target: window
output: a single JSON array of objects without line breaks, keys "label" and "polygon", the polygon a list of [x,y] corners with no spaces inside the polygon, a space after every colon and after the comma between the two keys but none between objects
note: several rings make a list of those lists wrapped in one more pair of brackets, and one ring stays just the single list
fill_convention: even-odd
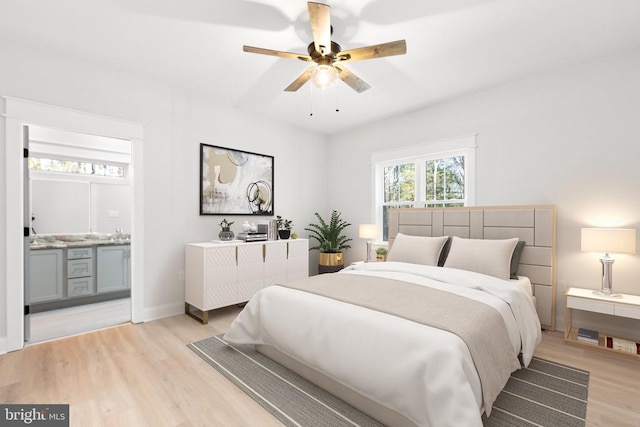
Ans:
[{"label": "window", "polygon": [[456,156],[444,157],[425,161],[426,177],[426,192],[425,199],[427,207],[444,206],[465,206],[465,155],[454,155]]},{"label": "window", "polygon": [[373,153],[372,158],[374,169],[375,195],[374,218],[382,226],[384,242],[388,240],[388,210],[395,208],[428,207],[448,207],[474,205],[475,199],[475,135],[424,144],[386,152]]},{"label": "window", "polygon": [[121,178],[125,178],[125,168],[123,165],[99,163],[94,163],[85,161],[67,160],[61,160],[38,157],[29,157],[28,162],[30,170],[34,170],[46,172],[58,172],[84,175],[108,177]]}]

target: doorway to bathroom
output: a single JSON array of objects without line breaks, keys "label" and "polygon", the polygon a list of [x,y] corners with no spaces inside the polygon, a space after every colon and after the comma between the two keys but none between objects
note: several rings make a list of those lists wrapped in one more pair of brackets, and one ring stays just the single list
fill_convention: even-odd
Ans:
[{"label": "doorway to bathroom", "polygon": [[6,181],[12,184],[5,187],[4,198],[6,209],[4,236],[4,256],[6,297],[4,306],[6,339],[0,339],[0,351],[12,351],[24,348],[30,313],[30,308],[25,295],[25,280],[29,272],[28,257],[30,249],[30,211],[24,206],[29,185],[24,176],[28,154],[28,139],[25,134],[30,126],[39,126],[90,135],[107,137],[129,141],[131,149],[130,180],[131,191],[130,270],[130,312],[131,322],[136,323],[144,321],[144,233],[143,154],[144,126],[138,123],[16,98],[3,97],[3,110],[0,120],[4,120],[5,153],[4,160]]},{"label": "doorway to bathroom", "polygon": [[130,181],[131,147],[130,141],[31,125],[24,131],[28,141],[28,156],[26,160],[25,177],[28,186],[25,190],[25,208],[30,218],[29,249],[25,254],[25,301],[30,308],[30,315],[25,323],[25,338],[28,343],[34,343],[117,325],[131,320],[130,278],[131,210],[131,190]]}]

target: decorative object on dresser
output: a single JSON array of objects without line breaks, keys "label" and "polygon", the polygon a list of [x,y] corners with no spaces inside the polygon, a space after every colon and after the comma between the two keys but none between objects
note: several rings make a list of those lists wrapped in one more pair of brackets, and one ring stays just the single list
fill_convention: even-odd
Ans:
[{"label": "decorative object on dresser", "polygon": [[[572,314],[573,310],[578,310],[618,317],[640,320],[640,296],[635,295],[621,294],[619,298],[613,299],[607,296],[597,294],[589,289],[571,287],[566,292],[566,303],[565,330],[564,337],[566,342],[573,345],[584,346],[604,351],[627,355],[636,358],[640,358],[638,351],[639,335],[632,339],[617,337],[601,331],[591,331],[591,339],[587,340],[584,337],[586,329],[573,326]],[[594,333],[597,337],[597,341],[592,340]]]},{"label": "decorative object on dresser", "polygon": [[320,251],[319,258],[319,273],[329,273],[341,270],[344,266],[343,250],[351,248],[348,244],[352,239],[347,237],[343,232],[350,224],[341,218],[341,212],[333,210],[328,224],[317,211],[314,215],[318,218],[319,222],[310,224],[305,230],[311,233],[309,237],[314,239],[319,243],[309,249]]},{"label": "decorative object on dresser", "polygon": [[220,231],[218,236],[221,241],[229,241],[234,240],[235,236],[232,230],[231,232],[231,227],[234,223],[233,221],[229,222],[225,219],[223,219],[220,223],[221,231]]},{"label": "decorative object on dresser", "polygon": [[278,231],[278,235],[280,239],[284,239],[284,240],[288,239],[291,235],[291,233],[292,221],[287,219],[282,218],[279,214],[277,217]]},{"label": "decorative object on dresser", "polygon": [[274,156],[272,156],[205,144],[200,144],[200,215],[240,215],[244,214],[263,215],[273,215]]},{"label": "decorative object on dresser", "polygon": [[370,260],[371,245],[372,241],[380,236],[380,227],[376,224],[359,224],[359,238],[363,239],[367,239],[366,246],[367,244],[367,250],[365,262],[369,262]]},{"label": "decorative object on dresser", "polygon": [[604,257],[600,259],[602,266],[602,283],[600,291],[594,291],[595,294],[610,297],[620,298],[621,294],[614,293],[612,287],[612,266],[615,260],[609,256],[610,253],[621,254],[627,253],[632,254],[636,254],[636,229],[590,228],[582,228],[581,233],[581,250],[587,252],[594,252],[605,253]]},{"label": "decorative object on dresser", "polygon": [[[208,242],[187,244],[185,248],[185,313],[205,324],[208,322],[208,311],[214,309],[248,301],[254,293],[265,287],[298,279],[308,277],[308,239],[297,239],[295,240],[279,240],[259,242],[247,242],[235,241],[219,243]],[[191,307],[203,312],[201,319],[192,313]]]},{"label": "decorative object on dresser", "polygon": [[268,224],[260,224],[256,225],[255,223],[249,224],[246,220],[243,226],[243,231],[237,235],[237,239],[247,242],[255,242],[264,241],[268,240]]}]

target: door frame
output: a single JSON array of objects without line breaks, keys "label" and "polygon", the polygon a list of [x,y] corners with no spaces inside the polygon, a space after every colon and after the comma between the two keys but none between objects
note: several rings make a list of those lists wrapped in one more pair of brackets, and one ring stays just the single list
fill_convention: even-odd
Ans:
[{"label": "door frame", "polygon": [[132,220],[131,238],[131,322],[136,323],[144,322],[144,248],[143,157],[144,125],[123,120],[10,97],[3,97],[4,103],[5,139],[5,206],[6,222],[5,263],[7,351],[19,350],[24,347],[24,263],[23,202],[24,198],[23,157],[23,126],[34,125],[81,133],[127,140],[131,142],[131,163],[130,167]]}]

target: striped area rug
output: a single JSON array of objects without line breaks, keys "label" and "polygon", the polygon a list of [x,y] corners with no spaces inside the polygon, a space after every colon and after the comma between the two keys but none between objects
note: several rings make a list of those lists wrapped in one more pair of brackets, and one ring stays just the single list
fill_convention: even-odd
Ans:
[{"label": "striped area rug", "polygon": [[495,401],[489,418],[483,415],[483,426],[497,427],[502,426],[546,426],[581,427],[585,426],[589,377],[589,372],[534,357],[529,366],[513,373],[504,388]]},{"label": "striped area rug", "polygon": [[[287,426],[332,427],[350,426],[377,427],[382,425],[348,404],[259,353],[247,348],[229,346],[219,337],[212,337],[187,346]],[[529,367],[513,373],[506,386],[495,402],[490,417],[482,419],[484,426],[514,426],[518,427],[541,426],[585,426],[589,372],[535,358]]]}]

